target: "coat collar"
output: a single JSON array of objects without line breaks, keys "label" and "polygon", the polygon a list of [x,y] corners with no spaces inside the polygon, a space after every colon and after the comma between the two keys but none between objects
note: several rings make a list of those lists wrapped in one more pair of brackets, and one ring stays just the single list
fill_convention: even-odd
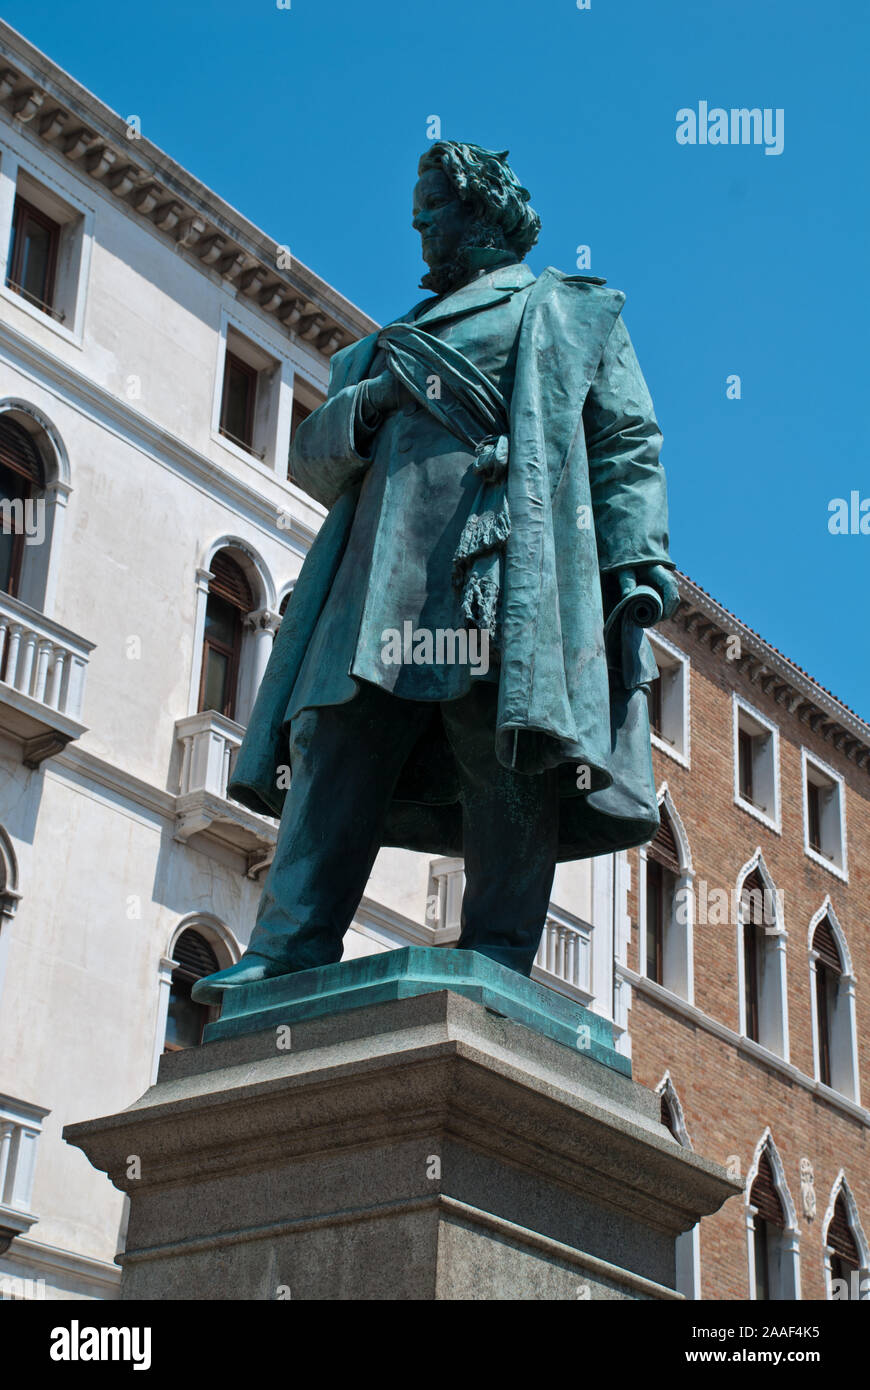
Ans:
[{"label": "coat collar", "polygon": [[[420,302],[405,314],[392,321],[396,323],[407,322],[421,323],[426,329],[431,324],[456,316],[478,311],[508,299],[512,293],[529,286],[537,278],[524,263],[514,263],[494,270],[478,277],[446,297],[437,301],[431,298]],[[356,384],[369,373],[377,350],[377,331],[337,351],[331,359],[331,393],[351,384]]]},{"label": "coat collar", "polygon": [[[441,299],[425,301],[415,307],[404,317],[404,321],[411,321],[427,326],[435,322],[484,309],[495,303],[502,301],[518,290],[525,288],[536,279],[532,272],[523,262],[503,266],[479,276]],[[426,308],[428,302],[432,307]]]}]

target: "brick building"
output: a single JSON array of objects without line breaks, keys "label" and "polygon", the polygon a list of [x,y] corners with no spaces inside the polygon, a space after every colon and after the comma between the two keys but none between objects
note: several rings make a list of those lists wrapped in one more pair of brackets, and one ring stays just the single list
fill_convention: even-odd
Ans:
[{"label": "brick building", "polygon": [[870,1082],[868,885],[870,873],[870,727],[687,579],[680,611],[652,638],[662,677],[652,704],[655,767],[662,805],[662,829],[653,844],[631,855],[630,930],[621,978],[631,989],[630,1033],[635,1078],[663,1093],[663,1117],[677,1137],[746,1179],[747,1200],[733,1200],[682,1241],[682,1290],[702,1299],[793,1298],[870,1297],[866,1228],[870,1230],[870,1114],[860,1101]]}]

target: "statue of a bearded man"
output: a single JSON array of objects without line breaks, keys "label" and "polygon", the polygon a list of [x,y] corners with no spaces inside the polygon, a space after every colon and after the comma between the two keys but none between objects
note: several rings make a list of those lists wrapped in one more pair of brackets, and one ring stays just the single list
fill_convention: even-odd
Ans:
[{"label": "statue of a bearded man", "polygon": [[661,434],[621,313],[625,296],[596,279],[547,269],[536,278],[524,263],[541,225],[504,152],[439,140],[420,159],[412,222],[421,237],[428,296],[387,327],[334,354],[327,401],[299,425],[292,445],[292,476],[329,512],[302,569],[269,662],[230,784],[230,794],[256,811],[281,818],[278,838],[248,949],[238,963],[196,983],[194,997],[215,1003],[225,990],[340,960],[343,942],[381,845],[464,858],[466,881],[459,944],[528,976],[544,928],[556,863],[643,844],[658,826],[645,689],[658,672],[644,630],[680,601],[668,549],[666,487],[659,456]]}]

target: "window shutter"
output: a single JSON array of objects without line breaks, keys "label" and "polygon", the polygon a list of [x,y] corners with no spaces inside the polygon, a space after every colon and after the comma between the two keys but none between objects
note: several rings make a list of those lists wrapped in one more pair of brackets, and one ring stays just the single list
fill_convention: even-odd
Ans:
[{"label": "window shutter", "polygon": [[666,812],[660,807],[660,824],[653,839],[647,847],[647,854],[653,858],[672,873],[678,876],[681,874],[678,849],[672,828]]},{"label": "window shutter", "polygon": [[251,612],[255,606],[253,596],[247,580],[241,568],[226,551],[219,551],[212,559],[210,569],[213,576],[209,584],[209,592],[222,598],[245,613]]},{"label": "window shutter", "polygon": [[38,488],[43,488],[43,469],[38,451],[30,435],[19,425],[5,416],[0,416],[0,464],[25,477]]},{"label": "window shutter", "polygon": [[827,1232],[827,1244],[836,1254],[856,1267],[860,1267],[860,1258],[856,1242],[852,1231],[844,1198],[842,1192],[838,1195],[835,1205],[834,1213]]},{"label": "window shutter", "polygon": [[193,929],[187,929],[180,936],[173,950],[173,957],[178,963],[176,974],[181,975],[190,980],[197,980],[218,971],[220,967],[214,951],[206,939]]},{"label": "window shutter", "polygon": [[773,921],[765,923],[765,913],[767,905],[766,892],[766,886],[758,870],[754,870],[744,882],[741,897],[746,922],[758,926],[772,925]]},{"label": "window shutter", "polygon": [[757,1209],[759,1217],[770,1224],[781,1228],[785,1227],[785,1219],[780,1199],[776,1189],[773,1173],[767,1149],[762,1152],[759,1164],[758,1171],[751,1190],[750,1203]]},{"label": "window shutter", "polygon": [[817,926],[813,938],[813,948],[818,954],[820,961],[835,971],[837,975],[842,974],[843,968],[838,947],[829,919],[825,917]]}]

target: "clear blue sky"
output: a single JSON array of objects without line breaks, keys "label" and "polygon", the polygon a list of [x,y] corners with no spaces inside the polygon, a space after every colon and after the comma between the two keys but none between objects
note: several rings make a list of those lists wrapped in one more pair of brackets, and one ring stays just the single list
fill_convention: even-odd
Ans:
[{"label": "clear blue sky", "polygon": [[[852,0],[594,0],[585,12],[572,0],[294,0],[287,11],[271,0],[141,0],[133,5],[106,0],[4,0],[2,16],[121,115],[139,114],[146,135],[374,317],[384,321],[419,298],[419,241],[410,228],[410,193],[430,114],[440,116],[443,135],[507,149],[544,223],[530,266],[574,269],[577,244],[592,246],[592,271],[627,292],[626,317],[663,426],[671,498],[672,552],[680,568],[868,720],[870,649],[863,594],[870,571],[870,536],[828,534],[828,501],[856,490],[870,498],[868,454],[867,90],[870,8]],[[712,106],[784,108],[784,151],[768,157],[759,146],[679,146],[675,112],[703,100]],[[742,379],[742,400],[726,400],[726,376]]]}]

